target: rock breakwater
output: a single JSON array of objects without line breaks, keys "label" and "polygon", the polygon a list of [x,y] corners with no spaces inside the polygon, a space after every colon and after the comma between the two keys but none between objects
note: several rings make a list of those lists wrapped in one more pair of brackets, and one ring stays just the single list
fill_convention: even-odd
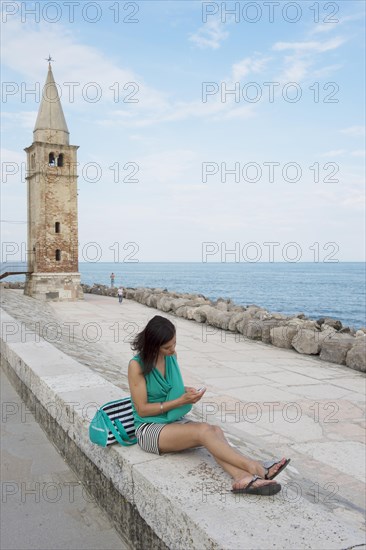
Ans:
[{"label": "rock breakwater", "polygon": [[[166,289],[158,288],[126,288],[123,293],[127,299],[131,299],[149,307],[187,319],[201,323],[205,323],[216,328],[240,334],[247,338],[260,341],[281,348],[292,349],[301,354],[316,355],[322,360],[347,366],[353,369],[366,372],[366,328],[362,328],[356,331],[353,327],[343,327],[341,321],[330,318],[320,318],[316,320],[311,320],[301,313],[293,316],[270,312],[259,306],[252,304],[245,306],[237,305],[230,300],[220,299],[214,302],[200,294],[194,294],[171,292]],[[103,295],[117,296],[117,289],[101,285],[83,285],[84,292]]]},{"label": "rock breakwater", "polygon": [[[245,306],[237,305],[230,300],[220,299],[213,301],[200,294],[194,294],[171,292],[165,288],[124,288],[124,297],[136,301],[142,304],[183,318],[212,326],[222,330],[238,333],[247,338],[263,342],[281,348],[291,349],[301,354],[317,356],[322,360],[346,366],[362,372],[366,372],[366,327],[356,330],[352,327],[344,327],[340,321],[332,318],[320,318],[316,320],[311,320],[301,313],[291,316],[269,311],[255,304],[249,304]],[[82,284],[84,293],[90,293],[99,295],[117,297],[117,288],[111,288],[105,285],[88,285]],[[22,283],[2,283],[5,288],[22,288]]]}]

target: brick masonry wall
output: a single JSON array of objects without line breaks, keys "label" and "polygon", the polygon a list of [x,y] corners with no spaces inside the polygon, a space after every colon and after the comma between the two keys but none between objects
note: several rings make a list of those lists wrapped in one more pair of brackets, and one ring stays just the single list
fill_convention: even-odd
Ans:
[{"label": "brick masonry wall", "polygon": [[[47,143],[35,142],[26,150],[28,154],[28,209],[29,227],[28,240],[33,272],[52,273],[73,273],[78,271],[78,232],[77,209],[77,184],[76,155],[77,147]],[[49,166],[49,155],[52,151],[57,159],[59,154],[63,154],[63,166]],[[56,233],[55,228],[56,221],[60,224],[60,232]],[[56,250],[60,250],[60,261],[56,260]]]}]

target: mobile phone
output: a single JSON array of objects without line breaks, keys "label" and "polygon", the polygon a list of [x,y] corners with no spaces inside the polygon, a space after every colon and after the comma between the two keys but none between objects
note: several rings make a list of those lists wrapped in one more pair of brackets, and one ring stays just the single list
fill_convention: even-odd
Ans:
[{"label": "mobile phone", "polygon": [[206,388],[205,386],[202,386],[198,388],[197,391],[197,392],[201,392],[207,389]]}]

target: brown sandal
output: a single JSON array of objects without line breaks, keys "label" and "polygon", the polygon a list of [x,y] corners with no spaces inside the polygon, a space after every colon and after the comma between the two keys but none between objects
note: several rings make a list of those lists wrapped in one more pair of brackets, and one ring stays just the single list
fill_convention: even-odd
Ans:
[{"label": "brown sandal", "polygon": [[286,460],[280,468],[271,476],[269,476],[269,471],[272,467],[281,462],[281,460],[274,459],[276,460],[269,460],[262,463],[266,471],[264,478],[264,479],[268,480],[272,480],[273,479],[282,471],[286,468],[290,461],[290,459],[286,459]]},{"label": "brown sandal", "polygon": [[244,487],[237,489],[230,490],[235,494],[247,494],[267,496],[273,495],[277,493],[281,490],[281,485],[275,482],[262,485],[258,487],[253,487],[253,484],[258,480],[264,479],[257,475],[254,475],[249,483]]}]

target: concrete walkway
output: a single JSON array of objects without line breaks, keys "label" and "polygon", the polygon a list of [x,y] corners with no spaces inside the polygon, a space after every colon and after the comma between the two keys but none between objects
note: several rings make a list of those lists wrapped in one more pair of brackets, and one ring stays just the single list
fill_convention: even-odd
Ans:
[{"label": "concrete walkway", "polygon": [[[203,400],[192,411],[193,419],[206,420],[222,426],[232,444],[256,458],[291,456],[291,464],[279,479],[284,487],[280,495],[289,514],[292,509],[295,516],[286,519],[266,513],[266,522],[275,521],[290,532],[291,548],[311,548],[302,535],[296,538],[296,530],[308,523],[309,537],[316,521],[326,519],[324,530],[334,532],[334,540],[320,542],[318,548],[346,548],[350,546],[338,530],[340,525],[353,531],[352,543],[361,548],[365,540],[363,517],[365,506],[365,375],[338,365],[252,341],[236,335],[183,319],[170,317],[177,327],[177,352],[185,384],[197,386],[204,384],[208,389]],[[2,307],[18,320],[26,340],[28,329],[37,330],[43,338],[127,392],[127,364],[131,357],[130,340],[158,311],[125,299],[121,306],[116,299],[86,294],[83,302],[42,304],[22,295],[21,291],[3,290]],[[217,508],[217,518],[205,517],[204,505],[198,516],[212,529],[235,529],[227,524],[220,526],[220,515],[223,511],[230,486],[229,478],[208,457],[206,461],[188,470],[198,483],[205,483],[204,501]],[[157,458],[151,465],[174,463],[175,472],[180,459],[186,472],[191,455],[204,452],[198,450],[188,453]],[[262,500],[258,505],[258,514],[263,512]],[[257,548],[254,526],[253,548]],[[274,547],[269,539],[268,548]],[[224,491],[217,491],[218,484]]]},{"label": "concrete walkway", "polygon": [[2,550],[51,550],[90,549],[121,550],[128,548],[113,527],[104,513],[97,505],[59,454],[8,380],[5,374],[0,370],[2,411],[1,436],[1,483],[2,489],[1,512],[1,542],[0,546]]}]

